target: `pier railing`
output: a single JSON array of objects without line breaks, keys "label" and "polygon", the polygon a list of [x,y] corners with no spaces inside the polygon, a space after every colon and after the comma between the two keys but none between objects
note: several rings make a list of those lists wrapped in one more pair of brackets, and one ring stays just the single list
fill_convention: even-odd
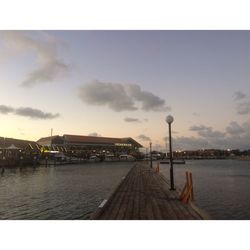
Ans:
[{"label": "pier railing", "polygon": [[182,191],[180,196],[180,200],[184,203],[188,203],[188,202],[191,198],[192,202],[194,200],[193,187],[192,173],[190,172],[186,172],[186,183]]}]

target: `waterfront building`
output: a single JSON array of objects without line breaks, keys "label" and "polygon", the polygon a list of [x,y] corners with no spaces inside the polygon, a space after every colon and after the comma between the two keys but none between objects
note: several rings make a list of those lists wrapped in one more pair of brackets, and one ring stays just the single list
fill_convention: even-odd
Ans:
[{"label": "waterfront building", "polygon": [[42,146],[44,151],[51,150],[56,150],[72,156],[88,158],[94,155],[111,155],[118,156],[122,154],[130,154],[136,157],[140,154],[139,149],[143,146],[130,137],[124,138],[99,137],[94,136],[72,135],[66,134],[62,136],[57,135],[53,136],[45,137],[38,140],[37,143]]},{"label": "waterfront building", "polygon": [[39,156],[41,147],[34,141],[23,140],[17,139],[12,138],[0,137],[0,166],[16,165],[20,163],[20,161],[24,163],[33,161],[35,156],[36,160]]}]

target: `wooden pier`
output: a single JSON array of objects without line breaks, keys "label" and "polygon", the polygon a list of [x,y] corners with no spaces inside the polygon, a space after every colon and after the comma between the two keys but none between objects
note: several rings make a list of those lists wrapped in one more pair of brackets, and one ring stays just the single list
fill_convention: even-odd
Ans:
[{"label": "wooden pier", "polygon": [[209,219],[199,209],[189,203],[186,204],[180,201],[180,194],[176,191],[169,191],[170,187],[169,183],[163,175],[150,168],[147,164],[139,163],[134,166],[116,189],[107,202],[104,201],[97,210],[91,217],[91,219],[100,220],[192,220]]}]

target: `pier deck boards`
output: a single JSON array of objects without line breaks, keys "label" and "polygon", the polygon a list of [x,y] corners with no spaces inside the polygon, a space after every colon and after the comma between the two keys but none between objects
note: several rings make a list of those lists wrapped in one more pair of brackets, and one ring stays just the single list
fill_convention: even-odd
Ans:
[{"label": "pier deck boards", "polygon": [[178,192],[169,190],[170,187],[168,182],[163,175],[157,173],[148,166],[144,164],[138,164],[132,168],[126,177],[117,188],[113,194],[103,207],[98,209],[95,214],[92,215],[91,219],[106,220],[165,220],[169,219],[176,220],[180,219],[185,220],[204,219],[201,214],[188,204],[184,204],[179,199]]}]

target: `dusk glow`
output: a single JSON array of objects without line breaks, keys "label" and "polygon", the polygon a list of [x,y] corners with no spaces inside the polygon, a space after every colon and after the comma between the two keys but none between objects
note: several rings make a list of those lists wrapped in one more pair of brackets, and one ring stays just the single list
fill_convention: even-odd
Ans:
[{"label": "dusk glow", "polygon": [[165,151],[167,131],[166,116],[170,114],[175,118],[172,125],[173,146],[176,150],[210,148],[226,149],[231,148],[250,149],[250,77],[249,73],[250,61],[250,31],[31,31],[1,31],[0,36],[0,115],[1,119],[0,136],[32,140],[37,140],[42,137],[49,136],[51,127],[55,134],[61,135],[65,134],[94,135],[108,137],[132,137],[147,148],[151,140],[153,148]]}]

